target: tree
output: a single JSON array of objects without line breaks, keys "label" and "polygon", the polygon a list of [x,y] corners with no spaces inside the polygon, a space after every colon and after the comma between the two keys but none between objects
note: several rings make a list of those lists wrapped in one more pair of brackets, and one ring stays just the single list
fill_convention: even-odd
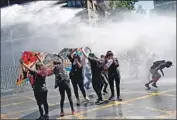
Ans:
[{"label": "tree", "polygon": [[110,0],[109,3],[110,8],[113,9],[119,9],[130,10],[134,10],[135,9],[134,6],[137,1],[138,3],[138,0]]}]

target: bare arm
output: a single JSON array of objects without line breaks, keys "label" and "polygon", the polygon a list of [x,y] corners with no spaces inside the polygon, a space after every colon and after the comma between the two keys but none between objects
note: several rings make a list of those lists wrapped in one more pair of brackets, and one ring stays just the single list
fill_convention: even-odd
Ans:
[{"label": "bare arm", "polygon": [[77,64],[79,68],[82,68],[82,66],[80,62],[78,61],[76,61]]},{"label": "bare arm", "polygon": [[[155,68],[156,71],[160,70],[162,72],[163,72],[162,69],[164,69],[165,68],[165,63],[160,64],[157,68]],[[163,74],[163,73],[162,73]]]},{"label": "bare arm", "polygon": [[23,63],[22,64],[25,68],[26,69],[30,71],[36,72],[38,72],[34,70],[29,67]]},{"label": "bare arm", "polygon": [[113,60],[109,61],[104,65],[104,70],[107,70],[113,62]]},{"label": "bare arm", "polygon": [[164,77],[164,73],[162,69],[160,69],[161,72]]},{"label": "bare arm", "polygon": [[40,62],[43,64],[42,60],[40,58],[37,54],[36,52],[35,55],[39,61]]}]

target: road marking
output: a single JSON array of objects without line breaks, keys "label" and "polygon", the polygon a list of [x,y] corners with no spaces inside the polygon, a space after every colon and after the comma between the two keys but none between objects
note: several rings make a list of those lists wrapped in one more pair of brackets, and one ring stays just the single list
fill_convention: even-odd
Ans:
[{"label": "road marking", "polygon": [[[1,106],[1,108],[5,107],[13,105],[12,106],[18,105],[29,102],[33,102],[31,101],[30,100],[31,100],[36,101],[34,97],[32,96],[23,96],[27,98],[27,99],[31,99],[29,100],[23,100],[25,101],[20,102],[16,102],[4,105]],[[140,91],[134,91],[128,92],[129,91],[125,92],[121,92],[124,93],[133,93],[137,92],[141,93],[142,92]],[[54,95],[56,96],[48,96],[48,99],[57,97],[59,96]],[[5,99],[8,100],[13,100],[11,99]],[[13,99],[17,99],[17,98],[15,98]],[[144,92],[143,92],[142,93],[146,93]],[[18,98],[18,100],[19,99],[21,98]],[[67,102],[69,102],[68,100]],[[148,93],[147,92],[147,94],[148,94]]]},{"label": "road marking", "polygon": [[78,113],[77,113],[73,116],[75,116],[79,119],[87,119],[87,117],[85,117],[85,116]]},{"label": "road marking", "polygon": [[[32,101],[36,101],[34,97],[24,96],[29,99],[31,99],[29,100],[25,100],[22,102],[16,102],[8,104],[1,106],[2,107],[0,108],[9,106],[14,105],[12,106],[16,105],[23,104],[23,103],[32,102],[31,100],[34,100]],[[48,99],[57,97],[59,96],[51,96],[49,97],[48,98]],[[19,97],[19,99],[20,99],[20,98]]]},{"label": "road marking", "polygon": [[[82,114],[88,112],[96,111],[97,110],[106,108],[111,107],[111,106],[120,104],[125,103],[125,104],[130,102],[142,99],[151,97],[157,95],[155,94],[149,94],[151,95],[147,95],[139,97],[138,97],[128,100],[120,102],[117,101],[114,103],[102,106],[95,108],[82,112],[79,113]],[[169,90],[163,91],[158,93],[158,95],[171,91],[175,90],[176,89],[171,89]]]},{"label": "road marking", "polygon": [[34,97],[27,96],[26,98],[30,99],[31,100],[36,101]]},{"label": "road marking", "polygon": [[[17,112],[13,112],[6,114],[3,115],[10,115],[17,114],[25,112],[32,110],[37,110],[39,108],[36,107],[34,108],[28,109],[19,111]],[[50,103],[48,103],[50,107],[57,105],[59,105],[59,103],[54,104]],[[76,102],[76,99],[74,99],[73,102]],[[70,101],[66,101],[64,103],[68,102]],[[83,100],[82,98],[81,100]]]},{"label": "road marking", "polygon": [[[132,102],[133,101],[142,99],[154,96],[154,94],[149,94],[151,95],[147,95],[139,97],[138,97],[128,100],[120,102],[117,102],[117,101],[111,104],[106,105],[91,109],[90,109],[86,111],[81,112],[78,114],[83,114],[84,113],[93,111],[97,110],[102,109],[113,106],[114,105],[123,104],[127,104],[128,102]],[[33,110],[35,110],[39,109],[35,107],[35,108],[28,109],[16,112],[9,113],[7,114],[3,114],[6,115],[10,115],[17,114],[28,111]],[[170,89],[172,90],[168,90],[160,92],[159,93],[158,95],[171,91],[174,91],[176,89]],[[59,105],[57,104],[48,105],[51,107],[52,106]],[[68,102],[69,101],[65,101],[64,103]],[[57,95],[56,97],[58,97]]]},{"label": "road marking", "polygon": [[176,95],[172,94],[161,94],[167,96],[176,97]]}]

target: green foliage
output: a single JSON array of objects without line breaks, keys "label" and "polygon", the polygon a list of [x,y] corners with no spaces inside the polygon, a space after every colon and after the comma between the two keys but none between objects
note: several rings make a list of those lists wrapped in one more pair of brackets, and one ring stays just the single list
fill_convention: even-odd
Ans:
[{"label": "green foliage", "polygon": [[134,10],[135,1],[136,2],[138,2],[138,0],[109,0],[109,5],[111,9],[121,9]]}]

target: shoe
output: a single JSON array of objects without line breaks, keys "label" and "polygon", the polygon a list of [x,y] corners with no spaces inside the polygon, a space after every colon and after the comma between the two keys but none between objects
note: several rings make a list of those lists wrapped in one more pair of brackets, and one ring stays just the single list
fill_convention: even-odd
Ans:
[{"label": "shoe", "polygon": [[144,86],[148,88],[148,90],[151,89],[148,84],[144,84],[146,85]]},{"label": "shoe", "polygon": [[85,99],[86,101],[90,101],[90,98],[86,96]]},{"label": "shoe", "polygon": [[97,102],[96,100],[95,104],[99,104],[104,101],[102,100],[104,99],[99,99],[101,100],[97,99]]},{"label": "shoe", "polygon": [[94,103],[97,104],[101,103],[100,102],[100,100],[98,100]]},{"label": "shoe", "polygon": [[40,117],[35,120],[44,120],[44,117],[40,116]]},{"label": "shoe", "polygon": [[157,87],[155,83],[153,83],[152,86],[158,88],[158,85]]},{"label": "shoe", "polygon": [[108,99],[111,100],[115,100],[113,96],[112,96]]},{"label": "shoe", "polygon": [[122,100],[120,97],[117,97],[118,102],[119,101],[123,101]]},{"label": "shoe", "polygon": [[44,115],[44,120],[49,120],[49,115],[47,114]]},{"label": "shoe", "polygon": [[105,89],[104,92],[103,90],[104,94],[108,94],[108,93]]},{"label": "shoe", "polygon": [[61,117],[64,116],[64,112],[61,112],[60,115]]},{"label": "shoe", "polygon": [[76,105],[79,106],[80,104],[80,100],[78,98]]},{"label": "shoe", "polygon": [[75,111],[72,111],[72,115],[75,115]]}]

